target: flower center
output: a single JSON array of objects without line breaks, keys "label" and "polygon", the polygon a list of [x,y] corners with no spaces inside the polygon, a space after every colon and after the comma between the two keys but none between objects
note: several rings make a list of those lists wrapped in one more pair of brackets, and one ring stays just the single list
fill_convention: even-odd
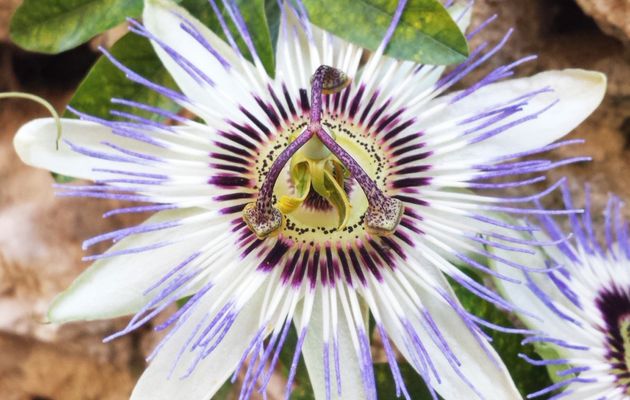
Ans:
[{"label": "flower center", "polygon": [[295,196],[282,195],[276,207],[285,215],[294,211],[304,203],[308,197],[318,196],[322,201],[334,205],[339,217],[338,227],[345,227],[348,221],[350,204],[345,187],[345,181],[348,176],[348,172],[342,164],[317,137],[313,137],[292,157],[289,168],[292,186],[295,192]]},{"label": "flower center", "polygon": [[606,325],[605,329],[608,333],[606,346],[607,350],[607,359],[611,366],[611,371],[616,377],[618,386],[622,388],[626,394],[630,394],[630,293],[613,285],[612,289],[601,292],[598,298],[597,303]]},{"label": "flower center", "polygon": [[[366,228],[371,234],[384,235],[393,233],[400,222],[404,209],[401,201],[385,195],[364,168],[351,154],[356,154],[356,143],[346,143],[336,139],[333,126],[321,122],[322,94],[338,93],[350,84],[350,79],[340,70],[327,66],[319,66],[311,80],[311,105],[309,122],[303,130],[293,135],[288,145],[273,161],[260,188],[256,202],[248,204],[243,211],[243,219],[247,225],[260,239],[280,233],[285,225],[285,215],[295,213],[313,190],[332,204],[337,210],[338,218],[337,227],[345,227],[350,219],[349,209],[357,204],[352,203],[345,189],[347,179],[353,178],[361,188],[367,201],[367,209],[362,218]],[[282,171],[288,164],[294,194],[283,193],[276,206],[273,202],[275,184]]]},{"label": "flower center", "polygon": [[625,364],[627,369],[630,364],[630,315],[626,314],[620,318],[619,325],[619,332],[622,339],[623,346],[623,352]]}]

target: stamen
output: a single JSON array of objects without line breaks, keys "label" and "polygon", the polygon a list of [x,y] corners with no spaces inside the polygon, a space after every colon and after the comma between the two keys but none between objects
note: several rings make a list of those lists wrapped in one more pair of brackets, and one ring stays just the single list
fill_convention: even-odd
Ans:
[{"label": "stamen", "polygon": [[365,223],[367,228],[370,233],[381,236],[393,233],[400,222],[404,211],[403,203],[400,200],[386,196],[378,187],[377,185],[362,168],[359,163],[324,130],[322,129],[318,130],[318,137],[324,144],[341,162],[350,172],[364,192],[368,199],[369,205],[365,217]]}]

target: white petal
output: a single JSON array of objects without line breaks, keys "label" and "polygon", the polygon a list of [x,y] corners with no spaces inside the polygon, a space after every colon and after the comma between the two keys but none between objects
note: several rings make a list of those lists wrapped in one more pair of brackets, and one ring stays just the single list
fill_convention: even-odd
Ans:
[{"label": "white petal", "polygon": [[[339,309],[337,334],[338,340],[340,373],[342,394],[338,396],[332,337],[329,346],[329,372],[332,399],[339,399],[358,400],[367,398],[365,391],[365,386],[362,379],[360,363],[352,343],[349,329],[345,314],[341,310],[341,304],[338,299],[337,309]],[[302,350],[304,358],[316,399],[321,400],[326,399],[326,388],[325,381],[323,328],[324,318],[330,318],[330,313],[324,313],[322,303],[321,292],[318,288],[311,317],[308,324],[308,331]],[[299,307],[295,317],[296,325],[300,327],[302,311]],[[331,332],[331,336],[334,336],[335,332]]]},{"label": "white petal", "polygon": [[[493,280],[502,296],[513,305],[525,311],[530,315],[519,314],[520,319],[531,329],[544,332],[551,337],[565,340],[569,342],[580,341],[588,344],[589,338],[583,336],[585,331],[576,328],[573,324],[561,317],[551,309],[531,290],[526,285],[527,280],[523,272],[515,268],[507,266],[494,260],[489,260],[489,267],[509,277],[521,280],[525,284],[519,284],[497,279]],[[535,255],[508,251],[495,248],[489,248],[490,252],[496,255],[529,268],[546,268],[545,259],[545,252],[551,250],[558,251],[552,246],[547,246],[543,249],[537,248]],[[554,284],[552,280],[547,277],[545,273],[529,273],[530,277],[535,285],[548,296],[551,301],[565,313],[571,313],[572,305]],[[547,236],[536,235],[536,239],[542,241],[551,241]]]},{"label": "white petal", "polygon": [[[170,270],[190,256],[212,238],[202,236],[179,242],[169,246],[140,253],[101,259],[93,264],[76,279],[67,290],[60,294],[54,301],[48,313],[49,320],[53,322],[62,322],[80,320],[106,319],[134,313],[144,306],[151,297],[143,294],[146,290]],[[195,226],[191,227],[185,226],[130,236],[117,243],[108,252],[137,247],[167,240],[175,235],[186,235],[199,228]],[[202,211],[191,209],[158,212],[143,224],[152,224],[200,214]]]},{"label": "white petal", "polygon": [[17,153],[23,162],[34,167],[43,168],[63,175],[93,180],[95,176],[93,168],[112,166],[113,162],[89,157],[73,151],[63,140],[68,140],[72,143],[90,147],[92,150],[112,151],[100,143],[105,140],[113,140],[114,136],[109,128],[95,123],[70,119],[62,119],[62,140],[59,144],[59,149],[56,148],[57,130],[54,119],[50,118],[32,120],[18,130],[13,142]]},{"label": "white petal", "polygon": [[452,18],[455,20],[461,31],[465,33],[469,26],[472,18],[473,3],[469,0],[455,0],[451,6],[447,9]]},{"label": "white petal", "polygon": [[[213,151],[224,152],[208,139],[208,133],[204,125],[176,126],[176,133],[161,131],[141,131],[139,127],[134,133],[147,136],[137,140],[115,135],[109,127],[92,122],[72,119],[62,119],[62,139],[57,150],[56,143],[57,132],[53,118],[33,120],[21,127],[14,139],[14,147],[22,161],[32,166],[46,169],[67,176],[97,181],[118,180],[122,182],[112,182],[110,186],[121,188],[127,192],[147,197],[148,201],[160,203],[178,203],[189,199],[187,206],[200,203],[202,207],[215,206],[210,199],[218,191],[206,182],[213,173],[208,157]],[[124,182],[135,177],[155,184],[140,185]],[[159,142],[160,146],[144,142],[143,140]],[[163,184],[162,178],[169,182]],[[149,174],[145,179],[142,174]]]},{"label": "white petal", "polygon": [[[244,62],[241,56],[236,54],[232,48],[184,9],[167,0],[146,0],[144,9],[143,20],[146,29],[162,43],[152,42],[157,54],[184,94],[195,103],[214,111],[221,110],[229,112],[237,112],[239,108],[230,105],[248,102],[245,106],[249,111],[257,109],[248,89],[245,73],[256,74],[254,67],[249,62]],[[197,70],[203,72],[204,79],[187,71],[159,44],[164,44],[175,51]],[[206,47],[184,30],[183,25],[193,27],[197,34],[201,36],[214,51],[231,65],[227,68]],[[204,81],[205,76],[213,81],[212,87]]]},{"label": "white petal", "polygon": [[134,172],[159,172],[154,169],[136,163],[115,161],[85,155],[73,150],[65,141],[92,151],[117,156],[125,156],[102,143],[108,142],[129,150],[157,157],[164,156],[170,154],[166,149],[144,143],[140,141],[126,138],[113,134],[110,128],[93,122],[71,119],[62,119],[62,139],[57,150],[57,131],[54,119],[50,118],[34,119],[23,126],[18,130],[13,142],[16,152],[24,163],[35,167],[42,168],[64,175],[79,178],[93,180],[107,177],[111,178],[112,174],[106,174],[94,171],[94,169],[113,169]]},{"label": "white petal", "polygon": [[[259,327],[258,323],[262,307],[264,292],[264,286],[257,289],[241,310],[233,325],[215,350],[198,364],[190,376],[181,378],[196,356],[198,352],[186,349],[177,362],[177,367],[169,380],[168,376],[181,350],[202,320],[206,310],[213,306],[220,294],[221,284],[217,286],[204,296],[196,306],[191,316],[168,341],[151,362],[139,380],[131,396],[131,400],[171,400],[175,399],[196,400],[209,400],[214,395],[233,372]],[[226,284],[229,278],[221,282]],[[238,268],[233,272],[238,273]]]},{"label": "white petal", "polygon": [[[551,143],[570,132],[592,113],[601,102],[606,91],[606,77],[602,73],[576,69],[543,72],[528,78],[515,79],[489,85],[482,88],[461,100],[447,107],[430,120],[422,122],[428,126],[439,121],[456,121],[468,113],[474,113],[489,109],[516,98],[546,87],[551,87],[554,92],[537,95],[520,112],[500,123],[500,125],[523,117],[541,110],[558,100],[557,104],[534,119],[524,122],[488,139],[439,158],[436,162],[444,162],[468,160],[472,163],[484,162],[502,156],[536,149]],[[446,101],[458,94],[455,93],[435,101]]]},{"label": "white petal", "polygon": [[[461,363],[460,370],[465,377],[472,383],[477,391],[487,400],[501,399],[505,400],[522,399],[519,394],[506,368],[496,353],[488,343],[484,341],[485,347],[495,360],[491,360],[486,352],[457,313],[450,305],[437,296],[438,294],[410,281],[413,288],[420,298],[424,307],[429,311],[444,338],[454,354]],[[406,310],[405,314],[412,323],[419,337],[422,341],[441,379],[440,385],[432,376],[432,386],[445,400],[474,399],[478,398],[474,391],[458,376],[445,357],[443,353],[434,343],[422,325],[411,316],[419,314],[417,310]],[[413,364],[412,359],[399,331],[398,324],[394,321],[395,316],[390,313],[383,313],[382,318],[386,330],[402,354]],[[439,283],[443,290],[452,293],[451,289],[441,273],[434,268],[427,266],[423,266],[423,274],[430,274],[433,281]]]}]

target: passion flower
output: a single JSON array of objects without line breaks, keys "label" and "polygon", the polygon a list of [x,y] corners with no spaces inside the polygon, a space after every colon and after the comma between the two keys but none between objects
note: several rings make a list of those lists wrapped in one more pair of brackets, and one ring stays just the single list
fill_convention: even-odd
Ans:
[{"label": "passion flower", "polygon": [[[182,297],[192,297],[155,329],[166,330],[132,396],[139,399],[209,399],[229,376],[245,370],[241,398],[248,398],[256,390],[264,394],[293,320],[298,338],[286,390],[289,396],[300,354],[304,356],[317,398],[372,399],[376,397],[366,310],[373,315],[399,394],[409,398],[396,361],[394,346],[419,373],[433,393],[448,399],[474,398],[510,399],[519,397],[507,371],[485,339],[474,318],[462,310],[446,279],[447,275],[484,299],[508,308],[504,300],[463,273],[450,262],[456,260],[491,273],[474,255],[485,257],[494,228],[510,226],[485,214],[489,210],[525,214],[568,213],[512,206],[538,197],[506,198],[464,193],[460,189],[498,189],[541,181],[542,177],[517,178],[499,183],[488,179],[542,172],[575,159],[553,162],[544,159],[514,161],[574,141],[552,144],[586,118],[601,101],[606,83],[601,74],[578,70],[554,71],[504,82],[525,59],[495,69],[470,88],[446,95],[442,94],[498,51],[507,39],[489,49],[487,43],[474,50],[468,60],[440,78],[444,68],[393,59],[383,54],[404,6],[402,2],[379,49],[363,58],[366,51],[310,24],[304,10],[283,2],[275,79],[267,76],[239,11],[230,1],[223,4],[254,59],[249,63],[226,28],[227,44],[179,6],[164,0],[148,0],[141,24],[131,20],[131,30],[149,39],[182,92],[157,85],[127,68],[104,49],[105,55],[129,77],[197,114],[198,121],[153,106],[119,98],[111,99],[114,106],[141,109],[169,119],[177,124],[159,123],[119,109],[111,112],[124,120],[108,121],[75,111],[81,120],[63,120],[63,144],[56,151],[54,121],[46,118],[22,126],[15,139],[16,150],[25,162],[66,175],[93,180],[93,185],[59,185],[60,195],[131,200],[145,204],[111,211],[107,214],[156,212],[143,224],[97,236],[84,242],[84,248],[109,240],[115,243],[109,251],[84,258],[95,263],[53,303],[48,318],[57,322],[134,314],[127,327],[109,340],[139,328]],[[456,4],[450,10],[464,29],[469,14]]]}]

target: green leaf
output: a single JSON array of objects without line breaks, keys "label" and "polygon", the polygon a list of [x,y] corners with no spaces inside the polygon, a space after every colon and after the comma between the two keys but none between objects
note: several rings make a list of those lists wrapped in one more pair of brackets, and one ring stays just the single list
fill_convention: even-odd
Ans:
[{"label": "green leaf", "polygon": [[[248,31],[251,37],[255,48],[268,74],[273,77],[275,73],[275,64],[274,49],[267,19],[267,14],[272,18],[279,18],[274,13],[273,7],[265,5],[265,0],[236,0],[235,2],[239,9],[242,16],[246,23]],[[227,41],[217,17],[209,5],[208,0],[182,0],[180,4],[188,10],[194,16],[200,20],[220,37]],[[220,2],[216,5],[222,10],[222,15],[227,23],[231,33],[235,39],[240,50],[248,59],[252,60],[251,56],[246,45],[222,4]]]},{"label": "green leaf", "polygon": [[[177,111],[180,107],[172,101],[147,88],[128,79],[124,73],[103,56],[98,61],[81,84],[70,102],[71,106],[84,113],[103,118],[114,119],[110,113],[112,106],[109,99],[116,97],[140,102],[163,108],[172,111]],[[148,40],[133,34],[127,34],[116,43],[110,51],[115,58],[132,70],[154,83],[171,88],[176,88],[175,84],[167,71],[162,65]],[[135,114],[150,118],[156,118],[155,114],[139,110],[133,110]],[[66,113],[67,117],[72,115]]]},{"label": "green leaf", "polygon": [[232,400],[237,398],[235,391],[235,385],[231,383],[229,379],[228,379],[212,398],[214,400]]},{"label": "green leaf", "polygon": [[192,296],[193,295],[188,295],[190,296],[186,296],[177,300],[176,301],[177,308],[180,309],[189,301]]},{"label": "green leaf", "polygon": [[[409,0],[402,15],[401,19],[389,44],[384,53],[395,58],[436,65],[444,65],[462,62],[468,55],[468,47],[465,37],[444,7],[438,0]],[[356,44],[371,50],[377,49],[389,26],[399,0],[303,0],[311,21],[322,28]]]},{"label": "green leaf", "polygon": [[279,6],[277,0],[265,0],[265,13],[269,30],[271,41],[273,47],[274,55],[276,49],[279,32],[281,17],[281,11]]},{"label": "green leaf", "polygon": [[[563,355],[558,351],[558,347],[545,342],[540,342],[536,343],[532,343],[537,354],[544,360],[562,359]],[[564,371],[568,368],[566,364],[551,364],[546,366],[547,373],[551,382],[555,383],[575,377],[575,374],[565,374],[558,375],[559,372]]]},{"label": "green leaf", "polygon": [[[415,400],[424,400],[433,399],[423,380],[410,364],[403,362],[399,362],[398,366],[406,388],[411,398]],[[396,386],[388,363],[375,363],[374,368],[378,397],[380,399],[396,399]]]},{"label": "green leaf", "polygon": [[141,13],[143,5],[142,0],[24,0],[13,16],[10,27],[11,39],[22,48],[32,51],[54,54],[73,48],[87,41],[96,35],[125,21],[125,17],[138,17]]},{"label": "green leaf", "polygon": [[[507,367],[518,389],[523,396],[535,392],[552,384],[546,369],[542,367],[537,367],[530,364],[518,357],[518,353],[523,353],[534,359],[540,359],[533,345],[521,345],[523,335],[504,333],[493,330],[486,330],[493,339],[491,343]],[[495,306],[481,299],[450,279],[451,284],[464,308],[468,311],[492,323],[509,328],[516,327],[509,315]],[[471,277],[476,278],[474,272],[467,271]]]}]

